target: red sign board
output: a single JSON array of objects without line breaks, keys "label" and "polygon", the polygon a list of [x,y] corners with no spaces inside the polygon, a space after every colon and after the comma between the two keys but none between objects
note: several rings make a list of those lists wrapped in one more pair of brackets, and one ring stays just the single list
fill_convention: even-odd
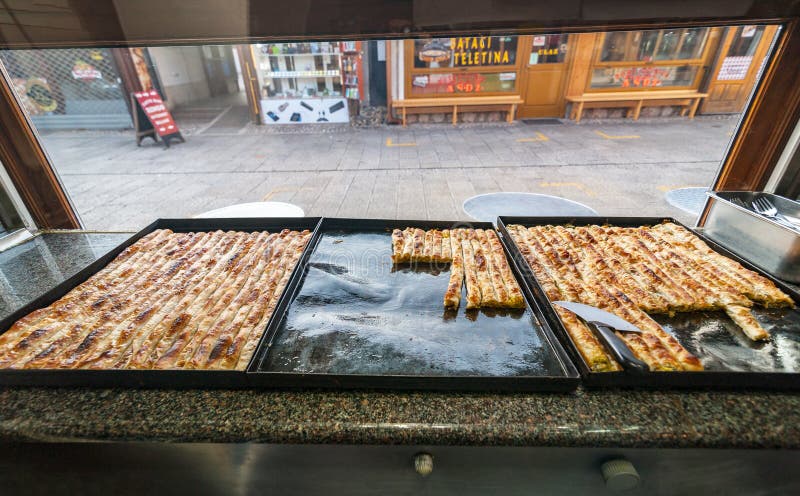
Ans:
[{"label": "red sign board", "polygon": [[162,137],[180,132],[162,99],[156,90],[148,90],[150,91],[135,92],[134,97],[142,109],[158,135]]}]

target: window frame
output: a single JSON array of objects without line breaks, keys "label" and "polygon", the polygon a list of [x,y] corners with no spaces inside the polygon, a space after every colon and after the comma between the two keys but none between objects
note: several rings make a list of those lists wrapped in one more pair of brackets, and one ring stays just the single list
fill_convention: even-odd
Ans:
[{"label": "window frame", "polygon": [[[627,92],[638,91],[668,91],[694,89],[699,88],[709,64],[708,59],[710,52],[713,27],[704,27],[706,34],[705,44],[700,58],[642,61],[601,61],[602,52],[607,36],[613,33],[605,32],[597,39],[592,56],[592,63],[589,69],[584,89],[585,93]],[[698,67],[691,85],[655,87],[640,87],[596,88],[592,87],[592,76],[595,69],[612,68],[661,67],[678,67],[681,66]],[[626,46],[630,46],[632,37],[636,32],[659,31],[659,42],[662,38],[664,31],[672,28],[663,28],[654,30],[625,31],[626,37]],[[653,51],[657,52],[659,45],[657,41]],[[695,28],[688,27],[680,29],[686,30]]]}]

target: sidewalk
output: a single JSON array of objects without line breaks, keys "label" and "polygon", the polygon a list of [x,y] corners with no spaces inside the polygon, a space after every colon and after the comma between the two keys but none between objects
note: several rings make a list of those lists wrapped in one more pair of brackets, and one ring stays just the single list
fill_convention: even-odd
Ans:
[{"label": "sidewalk", "polygon": [[461,207],[464,200],[477,194],[499,191],[520,191],[557,195],[586,204],[604,215],[669,215],[692,224],[695,218],[665,203],[664,193],[674,188],[708,185],[712,182],[736,124],[736,117],[699,117],[692,121],[677,118],[634,122],[621,120],[555,125],[445,125],[389,126],[367,129],[338,128],[315,132],[280,134],[250,124],[238,127],[194,126],[185,142],[165,150],[149,141],[137,149],[131,132],[110,133],[72,132],[44,134],[42,140],[87,229],[136,230],[158,217],[186,217],[235,203],[270,200],[297,203],[308,215],[469,220]]}]

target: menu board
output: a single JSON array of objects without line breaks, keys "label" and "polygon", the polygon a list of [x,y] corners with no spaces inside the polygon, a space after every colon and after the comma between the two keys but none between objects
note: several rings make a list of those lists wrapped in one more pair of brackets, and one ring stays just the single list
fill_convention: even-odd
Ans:
[{"label": "menu board", "polygon": [[136,92],[134,94],[136,100],[139,104],[158,135],[162,137],[179,131],[169,111],[160,96],[156,90],[148,90],[150,91]]},{"label": "menu board", "polygon": [[157,135],[167,148],[171,139],[175,139],[181,142],[185,142],[175,122],[157,90],[151,90],[132,93],[132,103],[136,108],[134,114],[134,122],[136,130],[137,145],[141,144],[142,137],[150,137],[157,141]]}]

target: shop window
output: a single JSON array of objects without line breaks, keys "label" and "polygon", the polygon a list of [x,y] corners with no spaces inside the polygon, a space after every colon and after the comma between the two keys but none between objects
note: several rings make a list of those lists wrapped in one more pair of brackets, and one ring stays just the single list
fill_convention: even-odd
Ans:
[{"label": "shop window", "polygon": [[759,43],[764,32],[765,26],[758,26],[750,25],[736,28],[736,34],[728,52],[728,57],[752,57]]},{"label": "shop window", "polygon": [[607,33],[604,38],[598,62],[641,62],[687,60],[701,59],[705,47],[708,35],[708,28],[688,28],[686,29],[673,29]]},{"label": "shop window", "polygon": [[416,74],[412,76],[411,93],[415,96],[448,95],[461,94],[504,93],[513,92],[516,87],[516,72],[498,73],[482,73],[471,72],[467,73],[444,73]]},{"label": "shop window", "polygon": [[681,65],[683,66],[618,67],[595,68],[592,73],[590,87],[594,89],[625,88],[636,88],[687,87],[693,84],[698,70],[697,66]]},{"label": "shop window", "polygon": [[512,66],[516,64],[517,36],[488,36],[481,37],[434,38],[415,40],[413,49],[415,69],[426,69],[449,68],[493,66]]},{"label": "shop window", "polygon": [[536,35],[532,37],[532,45],[528,63],[530,65],[561,63],[565,61],[567,50],[567,34],[553,34],[551,35]]}]

